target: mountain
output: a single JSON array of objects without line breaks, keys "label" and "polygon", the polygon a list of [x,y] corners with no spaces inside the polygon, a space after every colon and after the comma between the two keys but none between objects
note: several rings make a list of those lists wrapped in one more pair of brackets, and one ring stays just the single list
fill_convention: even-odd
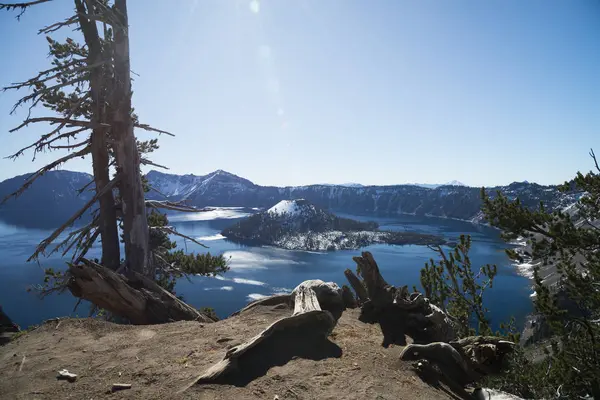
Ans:
[{"label": "mountain", "polygon": [[[184,200],[189,204],[197,206],[237,206],[267,208],[280,201],[302,198],[323,209],[352,214],[396,214],[401,213],[481,221],[481,209],[480,188],[446,185],[433,188],[426,188],[414,185],[363,186],[317,185],[278,187],[257,185],[246,179],[222,170],[218,170],[206,175],[178,175],[152,171],[147,174],[148,181],[154,189],[147,196],[154,199]],[[75,191],[91,181],[91,176],[83,173],[60,170],[47,172],[16,200],[12,199],[0,207],[0,219],[10,223],[32,226],[57,226],[89,200],[91,192],[87,191],[78,196]],[[523,204],[534,208],[542,200],[548,210],[563,208],[575,202],[578,195],[561,193],[556,186],[544,186],[533,183],[516,182],[509,185],[487,188],[488,193],[493,196],[499,190],[511,199],[519,198]],[[0,182],[0,194],[2,198],[18,188],[29,175],[23,175]]]},{"label": "mountain", "polygon": [[[8,223],[32,227],[44,228],[60,226],[87,202],[93,197],[93,193],[87,189],[78,195],[77,190],[82,188],[92,180],[91,174],[61,170],[55,170],[46,173],[40,177],[16,199],[12,198],[0,205],[0,220]],[[7,196],[19,189],[32,174],[22,175],[0,182],[0,202]],[[89,215],[84,215],[80,221],[89,221]],[[91,189],[95,188],[91,185]]]},{"label": "mountain", "polygon": [[418,186],[426,188],[433,189],[443,186],[468,186],[457,180],[453,180],[444,184],[425,184],[415,183],[410,185],[413,185]]},{"label": "mountain", "polygon": [[321,251],[347,249],[355,249],[375,243],[404,244],[438,244],[442,242],[437,236],[405,232],[397,232],[379,231],[377,223],[373,222],[363,222],[339,217],[318,207],[304,199],[282,200],[267,210],[248,217],[221,232],[229,240],[246,244],[271,245],[292,250],[306,250]]},{"label": "mountain", "polygon": [[[197,206],[225,206],[268,207],[280,201],[302,198],[324,209],[353,214],[366,214],[370,213],[391,214],[405,213],[410,214],[480,221],[482,217],[480,211],[481,205],[480,188],[461,186],[455,181],[448,185],[426,188],[415,185],[362,186],[357,187],[337,185],[316,185],[281,187],[259,186],[248,180],[221,170],[203,176],[173,175],[152,171],[148,174],[149,183],[172,200],[186,200],[191,204]],[[522,203],[535,208],[542,200],[548,209],[562,208],[574,202],[578,196],[560,192],[557,186],[545,186],[532,183],[516,182],[509,185],[487,188],[487,192],[493,197],[498,190],[512,199],[519,197]],[[153,196],[161,198],[158,193],[153,192]]]}]

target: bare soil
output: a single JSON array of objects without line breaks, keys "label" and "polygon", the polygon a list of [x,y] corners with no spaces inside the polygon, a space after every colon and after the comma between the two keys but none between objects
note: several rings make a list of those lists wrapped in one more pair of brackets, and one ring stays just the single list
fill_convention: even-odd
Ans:
[{"label": "bare soil", "polygon": [[[383,336],[378,326],[358,322],[358,310],[346,310],[328,341],[316,347],[296,348],[282,344],[272,348],[260,363],[240,366],[242,372],[228,381],[218,384],[198,384],[190,386],[204,370],[221,360],[226,350],[256,335],[276,319],[290,315],[291,310],[283,305],[257,307],[241,314],[213,324],[186,322],[144,326],[119,325],[93,319],[65,319],[49,322],[0,348],[0,399],[11,399],[232,399],[426,399],[430,400],[456,398],[443,387],[435,388],[423,382],[410,368],[410,364],[398,360],[402,347],[394,346],[386,349],[381,346]],[[75,382],[56,380],[57,372],[63,368],[79,376]],[[131,389],[110,393],[113,383],[132,384]]]}]

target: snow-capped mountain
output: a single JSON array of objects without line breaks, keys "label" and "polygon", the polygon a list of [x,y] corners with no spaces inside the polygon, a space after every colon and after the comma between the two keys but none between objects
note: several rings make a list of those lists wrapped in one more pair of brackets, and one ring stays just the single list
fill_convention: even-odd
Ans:
[{"label": "snow-capped mountain", "polygon": [[408,232],[397,232],[379,231],[377,223],[373,222],[363,222],[339,217],[318,207],[304,199],[282,200],[267,210],[248,217],[223,230],[221,234],[232,241],[250,244],[271,245],[292,250],[312,250],[321,251],[345,249],[355,249],[375,243],[404,244],[428,244],[441,243],[441,239],[431,235],[426,235]]},{"label": "snow-capped mountain", "polygon": [[419,183],[409,184],[412,185],[432,189],[438,188],[442,186],[468,186],[463,183],[459,181],[455,180],[442,184],[431,184]]},{"label": "snow-capped mountain", "polygon": [[[433,188],[426,188],[414,185],[363,186],[317,185],[278,187],[257,185],[246,179],[222,170],[218,170],[206,175],[179,175],[150,171],[147,175],[150,186],[156,189],[149,192],[148,197],[155,199],[184,200],[189,204],[197,206],[248,207],[269,208],[280,201],[302,198],[319,207],[334,211],[352,214],[368,214],[372,213],[391,214],[402,213],[480,221],[482,217],[481,209],[480,188],[452,185],[446,185]],[[90,181],[92,177],[87,174],[62,170],[49,172],[37,181],[18,200],[12,200],[0,207],[0,219],[18,224],[39,223],[46,226],[45,221],[64,221],[87,201],[91,192],[85,190],[80,197],[75,191]],[[493,197],[498,190],[512,199],[519,198],[526,206],[537,207],[542,200],[548,210],[564,208],[577,200],[578,195],[561,193],[556,186],[544,186],[533,183],[516,182],[506,186],[486,188],[487,192]],[[0,183],[0,196],[8,194],[18,188],[29,175],[22,175]]]},{"label": "snow-capped mountain", "polygon": [[[149,183],[174,200],[187,199],[191,205],[202,206],[238,206],[267,208],[280,201],[302,198],[322,208],[353,214],[372,213],[396,214],[401,213],[444,217],[479,221],[481,217],[480,211],[481,205],[480,188],[462,186],[455,182],[433,188],[426,188],[414,185],[364,186],[356,187],[337,185],[317,185],[282,187],[260,186],[238,176],[220,170],[204,176],[195,176],[192,180],[190,175],[181,176],[164,174],[153,171],[148,174]],[[522,203],[535,208],[542,200],[548,209],[553,209],[571,204],[574,200],[575,195],[566,195],[558,191],[557,186],[544,186],[533,183],[515,183],[505,186],[487,188],[487,192],[493,197],[498,190],[512,199],[519,197]]]},{"label": "snow-capped mountain", "polygon": [[182,175],[167,174],[152,170],[147,174],[147,178],[153,188],[156,189],[151,195],[156,198],[165,197],[178,200],[188,200],[192,202],[207,201],[211,199],[219,200],[219,198],[226,194],[230,195],[242,192],[255,186],[253,183],[248,180],[222,170],[218,170],[203,176],[197,176],[192,174]]}]

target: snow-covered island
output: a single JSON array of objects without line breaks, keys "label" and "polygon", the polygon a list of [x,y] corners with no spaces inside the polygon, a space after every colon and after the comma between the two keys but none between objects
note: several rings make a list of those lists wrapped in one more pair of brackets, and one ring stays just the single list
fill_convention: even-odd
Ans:
[{"label": "snow-covered island", "polygon": [[266,211],[255,214],[240,221],[234,225],[222,231],[222,235],[231,241],[257,245],[270,245],[291,250],[329,251],[331,250],[356,249],[376,243],[383,243],[400,245],[413,244],[423,245],[434,244],[443,244],[444,240],[438,236],[409,232],[380,231],[376,222],[365,222],[339,217],[318,207],[304,199],[281,201]]}]

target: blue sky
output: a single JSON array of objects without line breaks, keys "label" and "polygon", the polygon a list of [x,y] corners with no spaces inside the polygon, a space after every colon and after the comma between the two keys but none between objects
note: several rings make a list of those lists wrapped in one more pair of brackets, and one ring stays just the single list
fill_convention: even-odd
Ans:
[{"label": "blue sky", "polygon": [[[561,182],[592,167],[587,151],[594,146],[600,154],[600,4],[595,0],[494,0],[412,1],[390,0],[179,0],[175,2],[129,0],[132,68],[134,72],[134,106],[142,121],[177,134],[176,138],[162,137],[153,161],[170,167],[170,172],[202,174],[221,168],[265,185],[360,182],[365,184],[442,183],[455,179],[471,185],[493,185],[525,180],[548,184]],[[37,29],[71,15],[72,1],[60,0],[29,10],[18,23],[12,13],[0,12],[0,85],[26,79],[48,65],[46,40],[36,34]],[[25,116],[25,110],[8,116],[18,93],[4,93],[0,95],[0,155],[5,156],[28,144],[42,132],[35,127],[9,135],[8,131]],[[36,169],[57,153],[40,156],[33,164],[29,154],[16,161],[0,159],[0,180]],[[89,172],[89,161],[76,159],[64,168]],[[77,34],[66,30],[56,38]]]}]

